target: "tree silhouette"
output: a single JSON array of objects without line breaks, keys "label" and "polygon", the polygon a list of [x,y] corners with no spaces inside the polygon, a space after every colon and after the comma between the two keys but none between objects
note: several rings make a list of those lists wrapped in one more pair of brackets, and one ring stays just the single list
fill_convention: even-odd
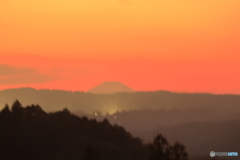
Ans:
[{"label": "tree silhouette", "polygon": [[22,111],[22,107],[21,103],[17,100],[13,103],[11,110],[13,113],[18,113]]},{"label": "tree silhouette", "polygon": [[160,134],[158,134],[154,139],[154,140],[153,144],[149,144],[149,148],[150,152],[149,160],[188,160],[188,155],[186,151],[185,152],[185,147],[181,144],[177,142],[172,146],[170,146],[167,140]]},{"label": "tree silhouette", "polygon": [[169,157],[170,156],[166,153],[168,153],[169,145],[167,140],[160,134],[158,134],[154,139],[154,140],[153,144],[150,144],[150,160],[167,160]]},{"label": "tree silhouette", "polygon": [[7,116],[11,114],[11,112],[7,103],[4,108],[3,108],[1,112],[3,114],[1,115],[6,115]]},{"label": "tree silhouette", "polygon": [[177,142],[176,142],[173,147],[172,154],[172,160],[186,160],[188,159],[188,155],[186,151],[185,152],[185,147],[181,144]]}]

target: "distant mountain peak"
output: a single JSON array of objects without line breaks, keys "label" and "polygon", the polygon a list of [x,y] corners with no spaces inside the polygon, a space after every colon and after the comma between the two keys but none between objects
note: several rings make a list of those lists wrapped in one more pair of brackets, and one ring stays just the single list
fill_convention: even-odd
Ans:
[{"label": "distant mountain peak", "polygon": [[93,88],[88,91],[89,93],[102,94],[108,94],[120,92],[135,92],[134,90],[125,85],[120,82],[116,81],[106,81],[97,86]]}]

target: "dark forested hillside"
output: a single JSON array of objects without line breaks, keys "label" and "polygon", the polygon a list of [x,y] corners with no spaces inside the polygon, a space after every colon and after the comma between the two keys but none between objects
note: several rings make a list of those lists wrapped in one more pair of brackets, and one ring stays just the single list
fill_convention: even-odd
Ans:
[{"label": "dark forested hillside", "polygon": [[183,145],[176,143],[172,146],[168,144],[167,140],[162,136],[158,134],[155,138],[153,143],[143,144],[139,138],[135,138],[122,127],[117,125],[111,125],[106,118],[102,122],[98,122],[94,119],[89,119],[85,117],[79,117],[72,114],[66,108],[61,111],[50,113],[43,111],[39,105],[34,105],[23,107],[22,106],[19,101],[15,101],[11,108],[11,110],[7,104],[0,113],[0,159],[3,160],[82,160],[150,160],[187,160],[188,156]]},{"label": "dark forested hillside", "polygon": [[80,118],[71,114],[67,108],[61,111],[47,114],[37,105],[28,106],[23,108],[17,100],[10,109],[6,104],[5,108],[1,111],[0,118],[0,157],[4,160],[51,160],[58,159],[56,160],[67,159],[75,160],[84,159],[92,159],[88,156],[96,157],[93,159],[146,159],[146,152],[140,139],[132,137],[130,133],[126,132],[124,128],[116,125],[112,126],[106,119],[101,122],[97,122],[96,120],[90,120],[85,117]]}]

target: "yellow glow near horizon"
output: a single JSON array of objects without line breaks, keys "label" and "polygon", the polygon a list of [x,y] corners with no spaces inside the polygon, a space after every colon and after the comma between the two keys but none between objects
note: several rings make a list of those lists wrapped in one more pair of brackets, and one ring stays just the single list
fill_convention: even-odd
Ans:
[{"label": "yellow glow near horizon", "polygon": [[108,110],[107,112],[109,115],[113,115],[118,111],[113,109],[112,110]]}]

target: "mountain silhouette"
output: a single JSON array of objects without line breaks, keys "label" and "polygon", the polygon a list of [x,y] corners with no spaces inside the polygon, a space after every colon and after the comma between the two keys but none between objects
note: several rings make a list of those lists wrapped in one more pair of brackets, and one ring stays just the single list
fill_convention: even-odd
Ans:
[{"label": "mountain silhouette", "polygon": [[134,90],[123,84],[119,82],[109,81],[107,81],[93,88],[88,91],[89,93],[102,94],[108,94],[120,92],[134,92]]}]

